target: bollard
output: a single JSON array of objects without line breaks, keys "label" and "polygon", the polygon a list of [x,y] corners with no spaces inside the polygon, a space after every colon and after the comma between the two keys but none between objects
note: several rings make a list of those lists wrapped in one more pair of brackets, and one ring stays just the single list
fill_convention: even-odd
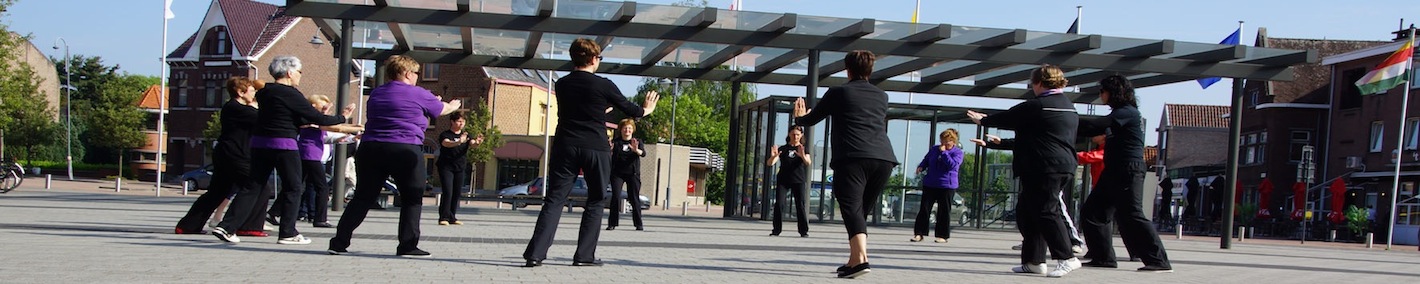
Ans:
[{"label": "bollard", "polygon": [[1177,224],[1175,229],[1176,235],[1176,239],[1182,239],[1183,237],[1183,225],[1179,224]]},{"label": "bollard", "polygon": [[120,177],[115,179],[115,192],[120,192],[121,190],[122,178]]},{"label": "bollard", "polygon": [[706,209],[705,212],[710,212],[711,208],[711,203],[707,200],[705,204]]},{"label": "bollard", "polygon": [[183,195],[186,196],[189,194],[190,181],[184,180],[182,184]]},{"label": "bollard", "polygon": [[46,174],[45,177],[46,177],[45,188],[46,190],[51,189],[52,185],[52,178],[51,174]]},{"label": "bollard", "polygon": [[1240,226],[1239,226],[1237,230],[1238,230],[1238,242],[1243,242],[1245,239],[1246,231],[1246,227]]},{"label": "bollard", "polygon": [[1373,248],[1373,233],[1368,232],[1365,236],[1365,240],[1366,248]]},{"label": "bollard", "polygon": [[686,216],[687,214],[688,205],[688,201],[683,201],[682,206],[682,216]]},{"label": "bollard", "polygon": [[503,203],[500,197],[500,200],[495,201],[496,205],[496,209],[502,209],[503,207]]},{"label": "bollard", "polygon": [[1331,242],[1335,242],[1336,238],[1337,231],[1333,229],[1329,231],[1328,240],[1326,241]]}]

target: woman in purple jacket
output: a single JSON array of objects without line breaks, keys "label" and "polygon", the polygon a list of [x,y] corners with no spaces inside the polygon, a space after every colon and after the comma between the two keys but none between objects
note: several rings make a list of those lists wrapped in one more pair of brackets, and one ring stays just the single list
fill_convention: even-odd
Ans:
[{"label": "woman in purple jacket", "polygon": [[927,235],[933,203],[938,204],[934,234],[936,243],[946,243],[950,237],[950,226],[952,202],[956,190],[958,186],[958,171],[963,160],[964,153],[958,143],[959,137],[958,131],[954,129],[948,129],[940,133],[941,144],[936,147],[931,147],[916,169],[918,175],[926,174],[922,178],[922,191],[919,208],[914,228],[914,237],[909,241],[920,242]]}]

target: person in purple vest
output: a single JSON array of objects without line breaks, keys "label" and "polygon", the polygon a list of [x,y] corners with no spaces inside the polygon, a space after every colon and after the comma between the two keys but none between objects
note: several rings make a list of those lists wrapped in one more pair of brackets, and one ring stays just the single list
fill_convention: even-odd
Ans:
[{"label": "person in purple vest", "polygon": [[[330,199],[330,187],[327,181],[325,167],[323,162],[328,158],[328,144],[335,143],[350,143],[354,136],[346,135],[361,132],[363,128],[352,125],[341,124],[329,126],[306,125],[300,128],[297,142],[301,159],[301,166],[307,186],[304,199],[310,201],[308,206],[301,206],[306,213],[307,218],[314,227],[334,227],[328,221],[328,207]],[[329,97],[322,95],[312,95],[308,99],[312,106],[326,114],[330,109],[331,105]],[[335,137],[327,135],[327,131],[332,131],[342,134]]]},{"label": "person in purple vest", "polygon": [[335,237],[330,240],[328,253],[334,255],[346,254],[354,231],[363,221],[383,189],[381,181],[392,178],[400,196],[400,215],[398,229],[396,255],[406,257],[430,257],[430,253],[418,248],[420,232],[419,223],[423,200],[423,194],[427,178],[423,147],[425,131],[433,118],[454,112],[462,106],[461,101],[455,100],[445,103],[430,91],[415,85],[419,81],[420,64],[410,57],[395,55],[386,60],[385,73],[389,82],[372,90],[367,103],[365,131],[355,155],[357,180],[366,182],[357,183],[354,196],[340,219]]},{"label": "person in purple vest", "polygon": [[233,200],[226,218],[211,233],[221,240],[233,243],[241,242],[235,234],[230,233],[252,214],[263,214],[258,205],[265,205],[265,199],[259,199],[262,184],[266,182],[274,168],[280,178],[281,185],[276,204],[282,208],[281,218],[289,221],[281,223],[277,243],[282,244],[308,244],[312,242],[296,230],[294,222],[304,186],[301,176],[300,161],[296,140],[299,126],[308,124],[333,125],[344,123],[353,108],[346,108],[342,115],[328,116],[310,105],[305,96],[296,88],[303,78],[301,61],[293,56],[279,56],[274,58],[267,71],[277,80],[258,91],[255,97],[261,107],[258,111],[257,121],[251,132],[252,173],[251,177]]}]

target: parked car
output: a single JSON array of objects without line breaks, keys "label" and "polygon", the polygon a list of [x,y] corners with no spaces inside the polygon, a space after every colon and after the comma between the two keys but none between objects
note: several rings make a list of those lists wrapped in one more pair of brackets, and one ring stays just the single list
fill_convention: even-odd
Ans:
[{"label": "parked car", "polygon": [[206,190],[210,185],[213,166],[209,164],[203,166],[203,167],[195,170],[189,171],[176,178],[176,180],[187,182],[190,190]]},{"label": "parked car", "polygon": [[[885,199],[890,199],[889,207],[884,209],[886,217],[894,218],[898,217],[890,214],[900,205],[902,205],[903,213],[901,217],[904,220],[915,220],[916,217],[920,210],[920,203],[922,199],[922,191],[918,190],[913,190],[905,193],[905,197],[892,196]],[[967,214],[963,213],[968,209],[964,205],[964,198],[959,194],[953,194],[951,215],[962,219]],[[935,222],[937,206],[934,206],[933,213],[929,217]],[[905,204],[899,204],[900,199],[906,199]]]},{"label": "parked car", "polygon": [[[518,208],[523,208],[529,205],[543,205],[543,200],[537,196],[541,195],[544,188],[543,184],[544,178],[539,177],[530,182],[507,187],[499,190],[499,196],[509,200],[503,202],[511,204]],[[574,182],[572,191],[569,194],[569,205],[575,207],[585,207],[585,201],[587,197],[587,187],[586,182],[583,176],[578,176]],[[650,201],[645,195],[639,195],[642,210],[648,209]],[[604,192],[606,198],[611,198],[611,193],[609,185]]]}]

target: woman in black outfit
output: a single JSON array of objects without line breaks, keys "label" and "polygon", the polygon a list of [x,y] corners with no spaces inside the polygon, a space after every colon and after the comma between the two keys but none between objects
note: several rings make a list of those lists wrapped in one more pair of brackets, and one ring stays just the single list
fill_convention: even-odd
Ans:
[{"label": "woman in black outfit", "polygon": [[[213,153],[213,175],[209,186],[204,194],[196,199],[188,212],[177,224],[175,230],[175,234],[207,234],[203,229],[203,223],[207,221],[220,204],[227,200],[234,190],[243,187],[250,178],[251,160],[249,144],[250,132],[257,119],[257,105],[253,95],[263,86],[262,82],[238,76],[227,79],[225,86],[230,99],[224,104],[220,113],[221,133]],[[259,219],[253,226],[261,226]]]},{"label": "woman in black outfit", "polygon": [[887,135],[887,118],[888,98],[885,92],[868,81],[872,71],[875,58],[871,51],[857,50],[848,53],[844,59],[850,81],[840,86],[830,88],[813,109],[809,110],[802,99],[797,100],[793,107],[793,115],[797,126],[811,126],[830,116],[834,118],[830,130],[832,134],[830,139],[833,159],[830,164],[837,176],[833,182],[833,193],[840,207],[849,238],[850,254],[847,263],[838,269],[838,278],[854,278],[870,272],[867,255],[866,217],[876,205],[893,169],[898,163]]},{"label": "woman in black outfit", "polygon": [[268,84],[256,94],[256,100],[263,106],[258,110],[257,122],[252,131],[251,143],[253,164],[251,178],[246,181],[247,187],[241,189],[231,203],[229,211],[223,222],[211,232],[222,241],[235,243],[240,241],[235,234],[229,233],[252,214],[261,214],[257,204],[264,204],[265,200],[258,200],[260,185],[267,181],[273,169],[277,171],[281,181],[280,193],[275,201],[282,211],[280,226],[278,244],[308,244],[312,242],[296,230],[296,217],[304,187],[296,141],[299,126],[309,124],[325,126],[344,123],[352,108],[344,108],[342,115],[328,116],[313,107],[302,93],[294,87],[299,85],[302,77],[300,60],[293,56],[277,56],[270,65],[268,71],[277,80],[272,84]]},{"label": "woman in black outfit", "polygon": [[803,134],[801,127],[791,127],[786,137],[786,145],[775,147],[776,151],[770,153],[770,158],[766,161],[766,165],[771,167],[776,163],[782,161],[777,177],[777,185],[773,210],[773,226],[770,236],[778,236],[782,231],[782,220],[784,204],[787,202],[786,195],[792,195],[795,200],[794,204],[796,213],[798,231],[801,237],[808,237],[807,200],[804,185],[806,181],[807,171],[812,162],[805,146],[801,143]]},{"label": "woman in black outfit", "polygon": [[1094,188],[1089,194],[1082,209],[1081,219],[1082,231],[1093,258],[1083,266],[1117,268],[1110,223],[1115,221],[1125,246],[1132,256],[1139,257],[1145,265],[1137,270],[1143,272],[1171,272],[1172,268],[1164,248],[1153,226],[1145,216],[1142,207],[1143,180],[1147,170],[1143,157],[1144,142],[1143,122],[1131,83],[1124,76],[1112,75],[1100,81],[1100,98],[1113,109],[1106,117],[1080,121],[1081,126],[1080,135],[1085,136],[1107,135],[1104,145],[1104,168]]},{"label": "woman in black outfit", "polygon": [[439,225],[463,225],[456,216],[459,205],[462,186],[469,182],[467,153],[470,148],[471,144],[478,144],[482,142],[482,137],[475,138],[471,141],[465,130],[466,123],[465,112],[457,111],[446,116],[450,124],[450,129],[439,134],[440,148],[437,164],[442,190],[439,205]]},{"label": "woman in black outfit", "polygon": [[[1063,93],[1068,82],[1059,67],[1045,65],[1032,72],[1029,84],[1035,96],[1003,112],[988,116],[974,111],[968,111],[968,116],[979,125],[1016,131],[1016,137],[1009,146],[1013,151],[1013,172],[1019,179],[1021,186],[1017,208],[1017,227],[1024,239],[1021,253],[1021,266],[1011,268],[1013,272],[1060,277],[1081,266],[1072,250],[1061,198],[1062,191],[1069,186],[1077,165],[1074,147],[1078,124],[1078,116],[1073,104]],[[1052,259],[1057,261],[1055,269],[1047,272],[1045,261],[1047,249]],[[1000,139],[992,139],[992,144],[1002,144]]]},{"label": "woman in black outfit", "polygon": [[633,223],[637,231],[644,230],[641,213],[640,192],[641,183],[640,178],[640,159],[645,156],[644,146],[639,139],[632,138],[636,128],[635,120],[627,118],[620,121],[616,137],[612,141],[612,169],[610,177],[610,182],[612,191],[611,206],[607,230],[613,230],[619,225],[619,216],[622,210],[623,202],[623,196],[622,185],[625,184],[625,201],[629,202]]}]

